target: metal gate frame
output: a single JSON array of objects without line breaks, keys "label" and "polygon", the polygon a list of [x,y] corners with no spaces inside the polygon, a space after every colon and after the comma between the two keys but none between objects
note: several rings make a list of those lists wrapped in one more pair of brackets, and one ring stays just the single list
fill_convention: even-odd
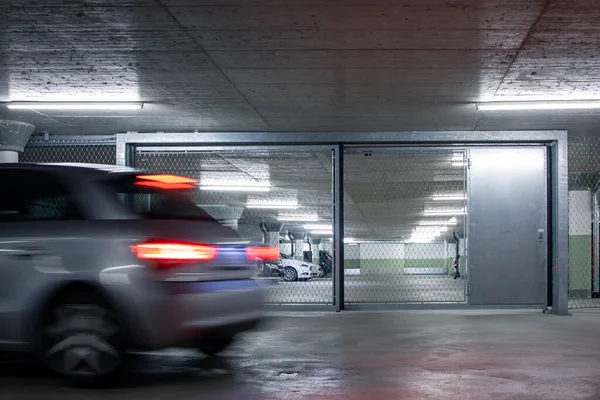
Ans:
[{"label": "metal gate frame", "polygon": [[[344,304],[344,272],[343,221],[344,217],[343,200],[343,159],[345,146],[393,146],[397,147],[418,146],[453,147],[459,146],[528,145],[535,144],[547,146],[549,154],[548,161],[549,181],[549,228],[552,239],[549,243],[549,273],[552,284],[547,306],[555,315],[568,315],[569,257],[568,238],[568,163],[567,131],[449,131],[439,132],[376,133],[362,132],[213,132],[191,133],[129,133],[116,135],[116,165],[133,166],[136,148],[140,146],[149,147],[196,146],[200,147],[217,146],[242,148],[280,146],[291,148],[311,146],[330,146],[333,150],[333,180],[334,234],[333,238],[335,271],[333,311],[351,309]],[[363,305],[360,309],[405,308],[469,308],[474,306],[443,304],[415,305],[400,304],[396,305]],[[306,309],[332,310],[331,306],[289,306],[293,310]]]}]

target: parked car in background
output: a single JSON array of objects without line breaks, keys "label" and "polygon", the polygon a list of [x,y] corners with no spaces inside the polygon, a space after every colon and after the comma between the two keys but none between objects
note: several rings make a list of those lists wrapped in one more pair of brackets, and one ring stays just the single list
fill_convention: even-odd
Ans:
[{"label": "parked car in background", "polygon": [[283,280],[289,282],[301,280],[308,280],[322,275],[323,272],[320,266],[304,261],[295,259],[287,254],[280,253],[280,258],[279,265],[282,271]]},{"label": "parked car in background", "polygon": [[193,179],[171,175],[152,174],[121,167],[60,164],[1,164],[0,175],[4,194],[0,199],[0,349],[27,352],[38,356],[40,361],[71,382],[81,384],[110,381],[126,364],[129,349],[157,349],[175,346],[196,348],[209,355],[220,353],[231,344],[237,334],[254,328],[262,318],[263,294],[253,279],[255,259],[277,262],[279,250],[262,246],[248,246],[234,230],[222,225],[193,203],[188,195],[196,183]]}]

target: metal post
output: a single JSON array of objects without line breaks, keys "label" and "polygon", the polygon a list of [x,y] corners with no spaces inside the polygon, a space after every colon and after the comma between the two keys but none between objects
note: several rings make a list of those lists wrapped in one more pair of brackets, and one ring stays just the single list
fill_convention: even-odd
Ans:
[{"label": "metal post", "polygon": [[343,146],[339,145],[334,148],[332,161],[333,181],[333,230],[334,270],[333,274],[334,286],[334,298],[335,310],[338,312],[344,309],[344,220],[344,208],[343,179]]},{"label": "metal post", "polygon": [[552,232],[553,236],[552,257],[552,267],[553,271],[552,282],[553,286],[552,297],[552,314],[557,315],[569,315],[569,305],[568,301],[569,291],[569,257],[568,238],[569,224],[568,217],[569,213],[568,204],[568,165],[567,142],[566,137],[563,137],[553,143],[550,147],[550,172],[552,175]]},{"label": "metal post", "polygon": [[593,281],[594,279],[593,292],[594,294],[600,292],[600,281],[599,277],[600,267],[599,252],[600,248],[599,237],[600,230],[599,223],[599,217],[600,217],[598,201],[598,189],[593,194],[593,232],[592,236],[593,240],[593,254],[594,258],[593,265]]}]

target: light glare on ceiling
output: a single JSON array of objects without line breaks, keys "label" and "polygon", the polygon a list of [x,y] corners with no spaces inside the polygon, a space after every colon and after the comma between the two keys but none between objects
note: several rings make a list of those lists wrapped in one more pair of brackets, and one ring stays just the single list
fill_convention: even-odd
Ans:
[{"label": "light glare on ceiling", "polygon": [[12,102],[7,104],[7,108],[12,109],[48,110],[131,110],[142,109],[144,104],[143,102]]}]

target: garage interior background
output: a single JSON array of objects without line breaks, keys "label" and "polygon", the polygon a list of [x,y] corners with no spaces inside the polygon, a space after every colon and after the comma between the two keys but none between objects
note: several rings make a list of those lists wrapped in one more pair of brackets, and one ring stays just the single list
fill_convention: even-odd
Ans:
[{"label": "garage interior background", "polygon": [[[594,0],[534,0],[526,2],[510,0],[413,1],[313,1],[299,5],[268,2],[168,0],[100,1],[5,1],[0,1],[0,12],[5,22],[0,61],[0,91],[4,101],[117,100],[144,101],[141,112],[45,112],[0,108],[1,118],[30,122],[41,132],[83,136],[74,140],[67,137],[33,137],[21,160],[115,163],[114,137],[95,137],[89,135],[133,131],[207,132],[266,131],[344,132],[351,131],[487,131],[533,129],[564,129],[569,132],[570,248],[570,294],[572,307],[595,307],[598,282],[592,280],[592,271],[598,269],[592,257],[597,209],[593,202],[599,167],[597,138],[598,117],[597,110],[501,113],[477,111],[474,102],[591,99],[599,92],[598,2]],[[360,271],[377,262],[367,257],[367,243],[348,243],[348,263]],[[316,281],[302,287],[303,295],[314,302]],[[286,189],[302,184],[291,175]],[[298,155],[293,154],[287,161],[291,170]],[[402,199],[403,190],[393,190],[394,197]],[[372,189],[366,200],[378,201]],[[306,174],[326,175],[318,168]],[[404,259],[402,267],[418,261]]]}]

